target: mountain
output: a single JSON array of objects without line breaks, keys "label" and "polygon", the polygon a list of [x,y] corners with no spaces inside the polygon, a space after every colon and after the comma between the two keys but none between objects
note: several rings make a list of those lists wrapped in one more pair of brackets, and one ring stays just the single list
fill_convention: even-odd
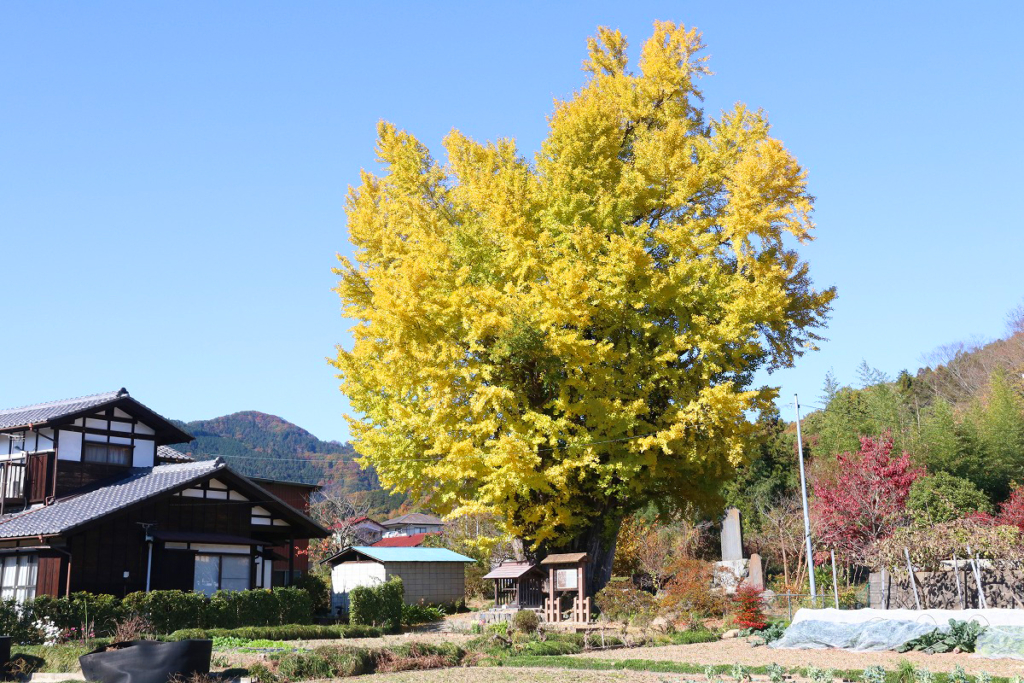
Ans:
[{"label": "mountain", "polygon": [[[357,455],[350,444],[333,441],[322,441],[307,431],[279,417],[255,411],[245,411],[211,419],[188,422],[172,421],[178,426],[195,437],[192,443],[174,445],[175,449],[203,460],[221,455],[232,467],[249,476],[319,484],[328,492],[338,495],[361,493],[388,506],[392,497],[381,490],[376,474],[372,469],[362,469],[355,461]],[[393,507],[398,508],[402,501],[397,501]]]}]

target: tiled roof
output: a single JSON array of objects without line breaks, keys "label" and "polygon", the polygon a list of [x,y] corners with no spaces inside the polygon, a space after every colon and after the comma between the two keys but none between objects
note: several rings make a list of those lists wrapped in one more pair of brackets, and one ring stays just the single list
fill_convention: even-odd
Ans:
[{"label": "tiled roof", "polygon": [[354,559],[357,554],[381,562],[450,562],[475,563],[473,559],[443,548],[386,548],[359,546],[355,546],[342,551],[325,561],[333,563],[347,555]]},{"label": "tiled roof", "polygon": [[376,548],[385,547],[416,547],[420,546],[428,535],[439,535],[435,533],[420,533],[410,535],[385,538],[375,543],[370,546]]},{"label": "tiled roof", "polygon": [[437,517],[431,515],[419,513],[410,513],[387,520],[381,524],[385,527],[406,524],[416,524],[439,525],[443,525],[444,521]]},{"label": "tiled roof", "polygon": [[191,456],[168,446],[158,446],[156,452],[157,460],[180,462],[193,462],[196,460]]},{"label": "tiled roof", "polygon": [[31,509],[0,521],[0,538],[16,538],[34,536],[49,536],[61,534],[85,523],[102,517],[140,501],[153,497],[189,483],[221,469],[226,469],[225,463],[219,459],[189,463],[161,465],[151,468],[140,468],[124,479],[89,492],[59,500],[50,505]]},{"label": "tiled roof", "polygon": [[129,394],[124,388],[116,391],[75,398],[67,399],[8,409],[0,410],[0,429],[43,423],[67,415],[72,414],[111,402]]}]

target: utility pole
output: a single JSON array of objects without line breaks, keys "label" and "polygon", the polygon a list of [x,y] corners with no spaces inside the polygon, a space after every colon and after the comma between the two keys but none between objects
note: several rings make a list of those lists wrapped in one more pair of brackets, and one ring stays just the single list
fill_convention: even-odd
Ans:
[{"label": "utility pole", "polygon": [[797,394],[794,394],[794,402],[796,414],[797,444],[802,497],[808,574],[813,608],[816,598],[816,585],[814,571],[812,542],[811,536],[807,490],[802,444],[799,401]]}]

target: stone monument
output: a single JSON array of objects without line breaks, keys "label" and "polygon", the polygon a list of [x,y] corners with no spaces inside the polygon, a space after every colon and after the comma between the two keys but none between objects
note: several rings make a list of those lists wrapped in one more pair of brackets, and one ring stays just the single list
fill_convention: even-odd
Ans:
[{"label": "stone monument", "polygon": [[748,575],[749,562],[743,556],[742,532],[740,511],[736,508],[728,508],[722,522],[721,541],[722,560],[717,563],[716,572],[716,583],[721,586],[728,592],[734,592],[737,587]]}]

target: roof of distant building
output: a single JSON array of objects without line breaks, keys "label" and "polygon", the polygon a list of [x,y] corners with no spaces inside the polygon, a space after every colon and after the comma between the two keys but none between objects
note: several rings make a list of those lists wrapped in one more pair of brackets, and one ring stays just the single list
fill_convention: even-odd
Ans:
[{"label": "roof of distant building", "polygon": [[384,547],[417,547],[421,545],[427,536],[440,535],[436,533],[420,533],[403,536],[398,536],[385,538],[373,543],[371,547],[377,548]]},{"label": "roof of distant building", "polygon": [[386,527],[404,525],[426,524],[427,525],[444,525],[444,520],[432,515],[420,513],[409,513],[385,521],[381,524]]},{"label": "roof of distant building", "polygon": [[162,445],[162,446],[157,447],[156,454],[158,461],[183,462],[193,462],[196,460],[192,456],[181,452],[171,447]]}]

